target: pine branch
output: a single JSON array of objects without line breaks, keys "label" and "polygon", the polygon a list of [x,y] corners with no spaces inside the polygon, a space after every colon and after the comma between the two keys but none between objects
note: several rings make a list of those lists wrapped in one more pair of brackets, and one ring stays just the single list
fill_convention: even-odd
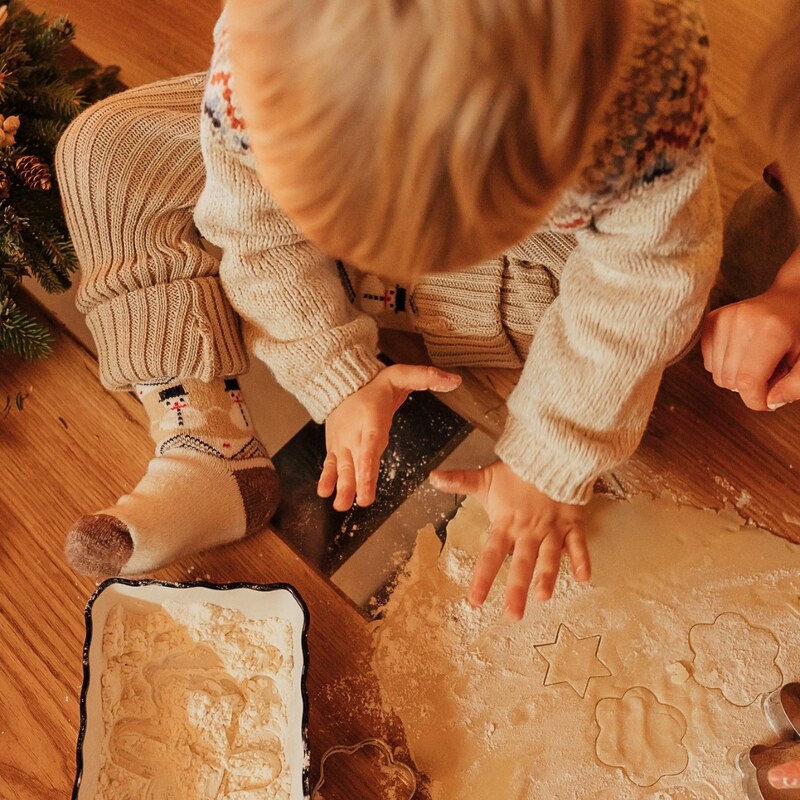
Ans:
[{"label": "pine branch", "polygon": [[0,353],[11,353],[26,358],[35,358],[47,356],[52,352],[52,334],[35,319],[11,302],[7,306],[5,311],[0,313]]}]

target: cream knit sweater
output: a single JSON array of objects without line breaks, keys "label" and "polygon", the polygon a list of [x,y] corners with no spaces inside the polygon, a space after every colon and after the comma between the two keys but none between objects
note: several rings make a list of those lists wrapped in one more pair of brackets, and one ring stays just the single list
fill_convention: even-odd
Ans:
[{"label": "cream knit sweater", "polygon": [[[605,116],[605,132],[594,147],[594,161],[563,196],[543,228],[507,253],[469,272],[424,279],[411,294],[416,326],[425,336],[432,358],[440,364],[479,363],[512,366],[529,350],[519,383],[508,401],[509,419],[495,451],[516,473],[559,502],[586,503],[598,476],[630,457],[642,437],[665,366],[687,346],[701,319],[720,256],[721,222],[712,164],[706,40],[697,0],[642,0],[633,44]],[[215,30],[216,48],[203,102],[201,140],[208,178],[194,215],[201,234],[224,250],[219,274],[227,295],[245,323],[250,346],[272,368],[278,380],[301,400],[315,419],[323,420],[342,400],[369,381],[383,367],[376,357],[376,323],[348,303],[335,263],[308,242],[258,182],[244,122],[237,110],[224,17]],[[538,323],[528,334],[514,323],[525,317],[525,302],[509,302],[521,280],[539,288],[529,297],[540,298],[543,284],[529,278],[543,268],[554,277],[543,305],[530,311]]]}]

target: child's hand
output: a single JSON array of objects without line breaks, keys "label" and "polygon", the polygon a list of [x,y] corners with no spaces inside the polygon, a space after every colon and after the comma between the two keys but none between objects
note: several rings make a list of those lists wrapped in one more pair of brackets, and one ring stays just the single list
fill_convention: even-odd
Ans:
[{"label": "child's hand", "polygon": [[505,614],[516,621],[523,617],[530,585],[533,579],[534,598],[541,603],[551,598],[558,573],[563,549],[568,552],[574,577],[580,581],[588,581],[591,573],[590,560],[585,538],[582,506],[558,503],[518,476],[503,462],[498,461],[482,469],[458,471],[436,471],[431,474],[431,483],[441,491],[475,495],[487,511],[491,524],[488,541],[478,560],[469,592],[469,601],[474,605],[482,605],[507,555],[512,554],[506,589]]},{"label": "child's hand", "polygon": [[387,367],[366,385],[345,399],[326,419],[326,440],[327,454],[318,484],[318,496],[329,497],[336,490],[334,509],[341,511],[349,510],[355,499],[360,506],[368,506],[374,501],[381,455],[387,446],[393,415],[412,391],[429,390],[449,393],[461,384],[460,376],[431,367],[399,364]]},{"label": "child's hand", "polygon": [[708,315],[704,323],[701,345],[705,368],[713,374],[715,384],[739,393],[743,402],[751,409],[765,411],[800,398],[800,366],[796,366],[800,349],[800,292],[774,286],[765,293],[750,299],[720,308]]}]

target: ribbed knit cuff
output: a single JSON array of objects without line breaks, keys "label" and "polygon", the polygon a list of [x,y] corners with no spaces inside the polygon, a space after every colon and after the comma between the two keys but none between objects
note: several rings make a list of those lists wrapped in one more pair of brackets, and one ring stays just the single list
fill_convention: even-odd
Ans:
[{"label": "ribbed knit cuff", "polygon": [[495,447],[496,455],[520,477],[531,483],[544,494],[557,502],[584,505],[592,498],[594,484],[599,476],[588,466],[586,456],[575,441],[570,447],[570,440],[564,439],[558,453],[549,448],[520,421],[509,415],[503,432]]},{"label": "ribbed knit cuff", "polygon": [[423,338],[430,358],[438,367],[474,367],[519,368],[522,363],[503,326],[500,315],[500,306],[503,271],[503,259],[495,259],[467,271],[428,276],[418,284],[413,293],[414,325]]},{"label": "ribbed knit cuff", "polygon": [[133,384],[161,378],[188,377],[208,381],[216,377],[242,374],[249,365],[240,333],[238,318],[222,292],[217,277],[203,277],[158,284],[121,294],[87,311],[86,320],[97,346],[101,381],[106,388],[113,390],[126,390]]},{"label": "ribbed knit cuff", "polygon": [[340,354],[319,373],[312,382],[294,392],[314,420],[320,423],[347,397],[371,381],[385,366],[369,349],[361,345],[356,345]]}]

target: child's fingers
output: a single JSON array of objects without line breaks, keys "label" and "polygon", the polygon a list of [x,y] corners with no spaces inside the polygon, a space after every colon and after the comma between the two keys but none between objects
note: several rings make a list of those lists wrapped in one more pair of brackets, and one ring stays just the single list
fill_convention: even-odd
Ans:
[{"label": "child's fingers", "polygon": [[563,546],[563,539],[554,532],[550,532],[545,538],[540,547],[534,582],[534,599],[538,602],[547,602],[552,596],[558,574]]},{"label": "child's fingers", "polygon": [[375,500],[378,474],[381,456],[386,447],[387,443],[378,431],[368,431],[363,438],[361,449],[358,456],[356,479],[356,500],[359,506],[368,506]]},{"label": "child's fingers", "polygon": [[460,376],[431,366],[426,366],[403,364],[395,364],[385,370],[386,377],[390,380],[395,389],[403,391],[416,391],[429,390],[439,392],[448,392],[454,390],[460,385],[462,380]]},{"label": "child's fingers", "polygon": [[773,767],[768,774],[768,778],[771,786],[778,789],[791,789],[800,788],[800,761],[796,761]]},{"label": "child's fingers", "polygon": [[520,620],[524,615],[528,594],[536,565],[539,548],[539,541],[530,536],[520,536],[514,543],[513,555],[510,566],[506,585],[505,610],[506,616],[514,620]]},{"label": "child's fingers", "polygon": [[334,453],[329,451],[324,459],[322,471],[318,483],[317,492],[319,497],[330,497],[336,487],[337,477],[337,459]]},{"label": "child's fingers", "polygon": [[507,556],[509,545],[507,530],[507,523],[499,522],[492,525],[488,540],[479,557],[476,565],[468,594],[469,602],[476,607],[484,602],[499,571]]},{"label": "child's fingers", "polygon": [[473,469],[469,470],[433,470],[429,477],[430,482],[437,490],[456,494],[481,495],[485,488],[486,475],[484,469]]},{"label": "child's fingers", "polygon": [[354,503],[356,491],[355,469],[352,454],[350,450],[345,449],[337,455],[337,465],[338,479],[336,485],[336,496],[333,506],[335,510],[341,511],[345,511],[350,509]]},{"label": "child's fingers", "polygon": [[591,563],[588,549],[582,528],[578,527],[571,527],[565,538],[565,549],[569,558],[573,575],[576,580],[583,582],[588,581],[591,576]]}]

